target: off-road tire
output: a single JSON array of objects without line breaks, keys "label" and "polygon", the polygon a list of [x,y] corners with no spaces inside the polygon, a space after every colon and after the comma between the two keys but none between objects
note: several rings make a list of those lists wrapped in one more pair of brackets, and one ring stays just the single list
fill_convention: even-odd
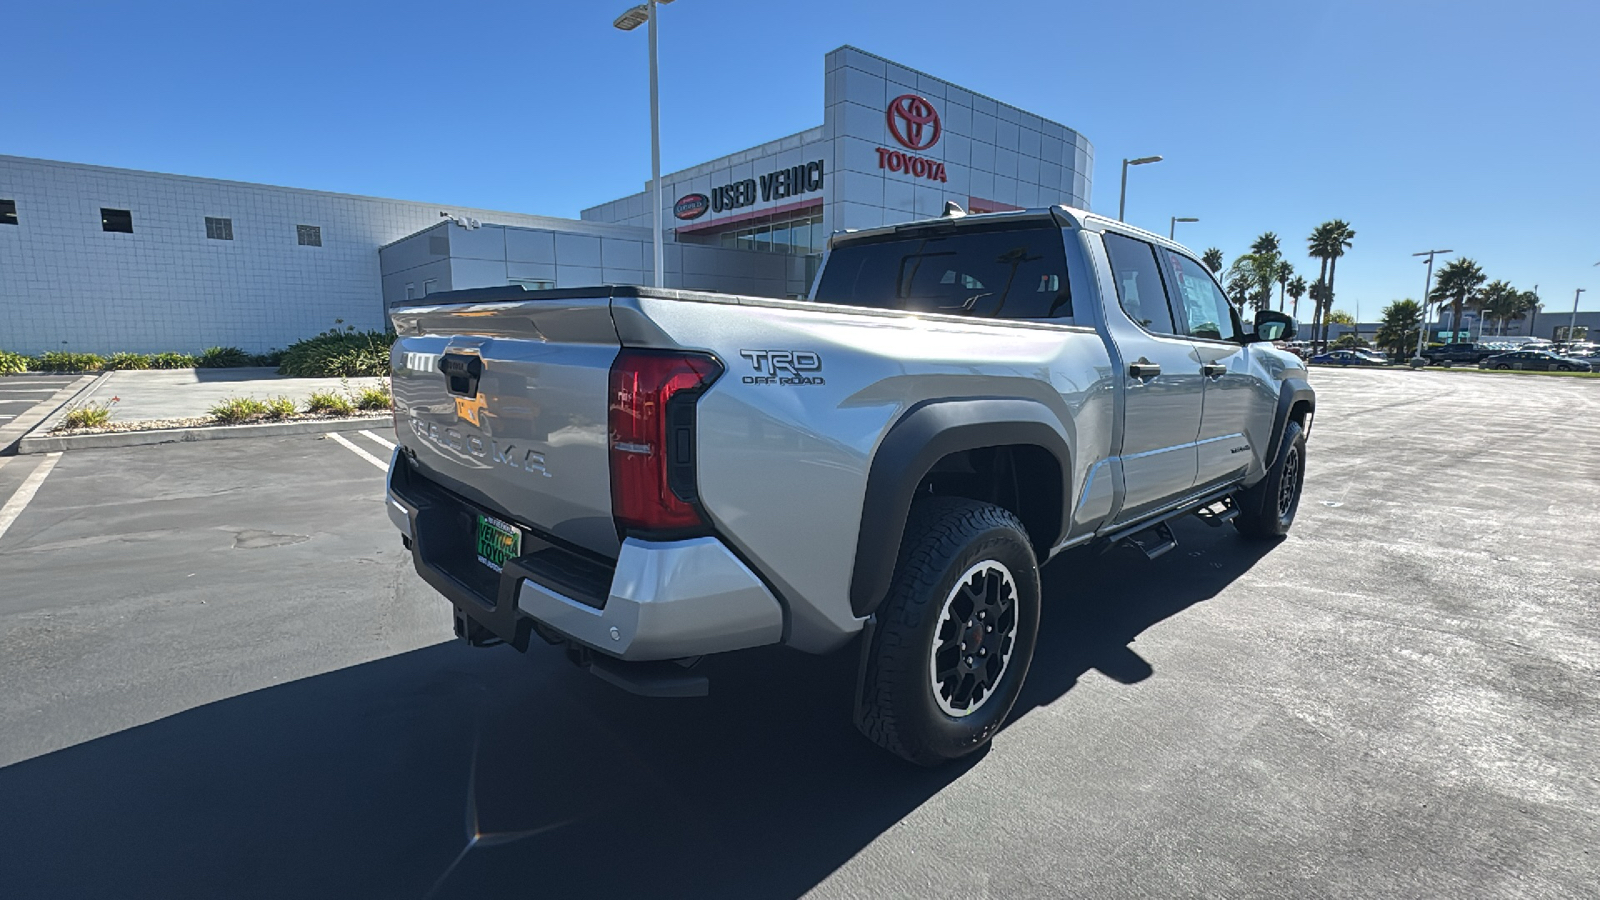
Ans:
[{"label": "off-road tire", "polygon": [[1263,539],[1277,538],[1286,535],[1293,523],[1301,497],[1305,472],[1305,431],[1299,422],[1289,421],[1286,427],[1277,456],[1263,480],[1239,494],[1236,500],[1240,513],[1233,520],[1237,530],[1245,537]]},{"label": "off-road tire", "polygon": [[[1000,728],[1020,694],[1035,649],[1040,609],[1040,587],[1037,561],[1025,529],[1012,513],[993,505],[959,498],[925,497],[912,505],[889,593],[876,611],[876,622],[863,653],[855,718],[858,729],[875,744],[913,763],[930,767],[982,749]],[[992,563],[999,563],[1010,578],[1014,622],[1000,633],[1010,635],[1009,650],[989,691],[953,716],[942,707],[959,700],[938,697],[934,656],[942,619],[964,585],[981,584],[984,571],[963,582],[961,576],[986,565],[989,577],[1002,578]],[[1000,637],[978,634],[977,641],[999,644]],[[945,637],[943,649],[948,654],[953,638]],[[961,629],[961,622],[948,621],[946,626]]]}]

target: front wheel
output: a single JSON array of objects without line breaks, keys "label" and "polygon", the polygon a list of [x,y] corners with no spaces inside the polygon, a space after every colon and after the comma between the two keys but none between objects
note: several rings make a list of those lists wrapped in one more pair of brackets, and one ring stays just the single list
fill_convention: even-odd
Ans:
[{"label": "front wheel", "polygon": [[1291,420],[1286,426],[1277,457],[1262,480],[1239,494],[1236,500],[1239,512],[1234,521],[1236,529],[1244,536],[1254,538],[1276,538],[1287,534],[1295,518],[1303,487],[1306,440],[1303,425]]},{"label": "front wheel", "polygon": [[1510,370],[1510,365],[1501,363],[1494,366],[1495,369],[1500,370]]},{"label": "front wheel", "polygon": [[1002,725],[1018,697],[1030,665],[1037,636],[1041,595],[1037,562],[1026,531],[1014,515],[998,506],[959,498],[927,497],[914,504],[906,528],[891,589],[876,614],[877,620],[863,657],[856,725],[871,741],[913,763],[931,766],[972,753],[987,744]]}]

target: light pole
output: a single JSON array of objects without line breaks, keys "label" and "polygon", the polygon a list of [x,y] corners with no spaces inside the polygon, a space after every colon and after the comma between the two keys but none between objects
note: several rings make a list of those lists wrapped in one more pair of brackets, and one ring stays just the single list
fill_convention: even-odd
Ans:
[{"label": "light pole", "polygon": [[1178,223],[1195,223],[1201,220],[1194,217],[1170,217],[1169,228],[1169,240],[1175,240],[1175,225]]},{"label": "light pole", "polygon": [[1434,256],[1452,253],[1454,251],[1446,249],[1447,250],[1433,250],[1414,253],[1414,257],[1427,256],[1427,273],[1421,305],[1422,311],[1422,319],[1419,330],[1416,358],[1421,358],[1426,331],[1428,295],[1431,290]]},{"label": "light pole", "polygon": [[1569,344],[1576,342],[1575,334],[1576,320],[1578,311],[1579,297],[1587,289],[1581,288],[1577,288],[1575,292],[1574,301],[1574,305],[1566,341]]},{"label": "light pole", "polygon": [[1163,157],[1157,155],[1133,159],[1124,158],[1122,162],[1121,181],[1121,192],[1119,198],[1119,210],[1118,221],[1124,221],[1127,177],[1128,168],[1132,166],[1149,164],[1162,161]]},{"label": "light pole", "polygon": [[641,24],[648,23],[650,105],[653,205],[653,283],[656,288],[664,287],[663,193],[660,175],[660,152],[657,48],[657,3],[669,3],[673,0],[649,0],[646,4],[634,6],[619,16],[612,25],[620,30],[632,31]]}]

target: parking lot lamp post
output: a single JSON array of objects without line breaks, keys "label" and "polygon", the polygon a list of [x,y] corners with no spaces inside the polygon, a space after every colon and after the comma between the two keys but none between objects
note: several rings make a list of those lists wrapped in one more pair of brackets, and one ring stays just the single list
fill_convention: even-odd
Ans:
[{"label": "parking lot lamp post", "polygon": [[1175,240],[1175,225],[1178,223],[1196,223],[1200,219],[1193,217],[1170,217],[1169,228],[1169,240]]},{"label": "parking lot lamp post", "polygon": [[1126,190],[1128,167],[1155,163],[1163,160],[1162,156],[1157,155],[1133,159],[1124,158],[1122,162],[1121,181],[1121,190],[1119,198],[1119,210],[1118,221],[1124,221],[1125,211]]},{"label": "parking lot lamp post", "polygon": [[1575,335],[1576,319],[1578,311],[1579,298],[1581,294],[1587,290],[1584,288],[1577,288],[1575,292],[1574,301],[1574,306],[1567,336],[1567,343],[1570,344],[1576,341]]},{"label": "parking lot lamp post", "polygon": [[1422,312],[1422,320],[1419,330],[1416,358],[1421,358],[1426,334],[1426,327],[1428,300],[1428,296],[1432,283],[1432,272],[1435,255],[1452,254],[1453,250],[1433,250],[1414,253],[1414,257],[1427,256],[1427,273],[1421,306]]},{"label": "parking lot lamp post", "polygon": [[653,283],[656,288],[664,287],[663,192],[660,174],[660,158],[657,41],[657,3],[669,3],[673,0],[648,0],[647,4],[634,6],[619,16],[612,25],[620,30],[630,31],[647,22],[648,30],[653,212]]}]

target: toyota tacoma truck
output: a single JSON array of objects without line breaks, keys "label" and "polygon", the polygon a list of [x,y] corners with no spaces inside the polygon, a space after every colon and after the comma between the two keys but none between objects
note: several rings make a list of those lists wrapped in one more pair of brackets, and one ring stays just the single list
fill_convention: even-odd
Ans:
[{"label": "toyota tacoma truck", "polygon": [[1315,402],[1302,362],[1270,343],[1295,337],[1294,319],[1263,310],[1247,330],[1206,266],[1175,242],[1069,207],[965,216],[953,203],[942,218],[834,235],[808,299],[788,300],[624,286],[528,291],[512,286],[435,294],[394,308],[393,385],[398,442],[388,477],[387,508],[422,577],[452,604],[456,635],[476,647],[505,643],[525,652],[534,637],[563,648],[578,665],[637,694],[702,695],[708,679],[692,667],[704,656],[778,643],[813,655],[858,647],[855,723],[872,742],[915,763],[931,765],[970,753],[992,739],[1017,699],[1034,654],[1041,607],[1040,565],[1071,547],[1132,545],[1152,557],[1175,546],[1170,520],[1191,513],[1255,539],[1283,536],[1296,517]]}]

